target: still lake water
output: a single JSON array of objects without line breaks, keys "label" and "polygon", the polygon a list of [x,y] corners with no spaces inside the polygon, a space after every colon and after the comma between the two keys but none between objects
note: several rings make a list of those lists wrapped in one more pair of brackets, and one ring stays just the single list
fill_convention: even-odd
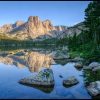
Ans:
[{"label": "still lake water", "polygon": [[[24,99],[22,98],[39,99],[76,99],[91,99],[91,97],[88,93],[84,86],[83,78],[82,74],[83,76],[82,69],[81,71],[76,69],[74,66],[75,63],[70,63],[72,62],[67,63],[67,62],[63,64],[58,63],[54,61],[50,54],[42,53],[34,51],[26,51],[21,50],[17,51],[7,52],[5,54],[3,51],[3,55],[1,52],[0,59],[0,98],[6,99],[10,98],[14,98],[19,99],[17,98]],[[55,85],[53,89],[50,93],[47,93],[43,91],[36,88],[23,85],[22,85],[17,82],[21,79],[35,74],[42,69],[45,65],[47,68],[51,68],[53,71],[55,81]],[[79,83],[79,84],[73,86],[68,88],[64,87],[62,83],[63,79],[65,79],[70,76],[74,76],[78,79]],[[62,78],[60,77],[59,76],[59,75],[63,76]]]}]

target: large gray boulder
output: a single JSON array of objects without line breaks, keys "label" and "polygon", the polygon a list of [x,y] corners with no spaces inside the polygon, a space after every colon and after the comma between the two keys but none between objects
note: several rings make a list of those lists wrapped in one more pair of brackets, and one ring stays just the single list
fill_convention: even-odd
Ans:
[{"label": "large gray boulder", "polygon": [[87,87],[87,89],[90,95],[92,96],[96,96],[100,95],[100,81],[95,81],[97,82],[91,82]]},{"label": "large gray boulder", "polygon": [[24,84],[30,85],[33,86],[38,86],[42,87],[40,86],[45,87],[53,87],[54,85],[54,78],[53,73],[51,69],[45,69],[41,71],[35,76],[31,76],[20,80],[19,83]]},{"label": "large gray boulder", "polygon": [[88,66],[84,66],[83,69],[89,69],[93,71],[95,71],[100,70],[100,63],[96,62],[94,62],[90,63]]},{"label": "large gray boulder", "polygon": [[100,66],[100,63],[96,62],[93,62],[89,64],[89,67],[92,69],[96,67]]}]

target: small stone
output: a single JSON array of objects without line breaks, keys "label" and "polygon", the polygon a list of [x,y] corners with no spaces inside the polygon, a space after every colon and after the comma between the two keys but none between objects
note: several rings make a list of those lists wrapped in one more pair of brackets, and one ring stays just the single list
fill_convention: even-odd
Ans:
[{"label": "small stone", "polygon": [[78,68],[82,68],[83,66],[84,65],[80,62],[76,62],[78,63],[75,63],[75,67]]},{"label": "small stone", "polygon": [[68,79],[64,80],[63,81],[63,85],[68,87],[78,84],[80,82],[73,76],[69,77]]}]

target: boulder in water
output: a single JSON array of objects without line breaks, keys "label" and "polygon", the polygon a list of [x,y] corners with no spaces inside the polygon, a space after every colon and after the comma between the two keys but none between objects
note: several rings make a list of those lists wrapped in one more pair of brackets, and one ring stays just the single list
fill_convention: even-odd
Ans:
[{"label": "boulder in water", "polygon": [[80,82],[73,76],[69,77],[68,79],[64,80],[63,79],[63,84],[65,87],[69,87],[77,84]]},{"label": "boulder in water", "polygon": [[96,62],[94,62],[90,63],[88,66],[84,66],[83,69],[89,69],[93,71],[95,71],[100,70],[100,63]]},{"label": "boulder in water", "polygon": [[[21,84],[28,85],[28,86],[40,88],[44,91],[47,92],[48,92],[48,88],[49,90],[49,92],[53,89],[54,85],[54,78],[53,73],[51,69],[45,69],[41,71],[35,76],[31,76],[27,78],[22,79],[18,82]],[[43,88],[41,88],[41,87],[42,87]]]},{"label": "boulder in water", "polygon": [[75,67],[79,69],[82,68],[83,68],[83,66],[82,62],[77,62],[76,64],[75,62]]},{"label": "boulder in water", "polygon": [[92,96],[96,96],[100,95],[100,81],[94,81],[96,82],[91,82],[87,87],[87,89],[90,95]]}]

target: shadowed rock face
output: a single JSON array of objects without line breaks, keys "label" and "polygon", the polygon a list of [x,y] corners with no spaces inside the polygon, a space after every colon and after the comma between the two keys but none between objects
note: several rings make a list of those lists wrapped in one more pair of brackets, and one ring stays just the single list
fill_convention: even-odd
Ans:
[{"label": "shadowed rock face", "polygon": [[84,26],[83,23],[80,23],[72,27],[60,26],[53,26],[53,25],[50,20],[41,21],[39,17],[37,16],[31,16],[29,17],[27,22],[19,21],[18,21],[14,24],[7,24],[1,27],[0,28],[0,33],[4,33],[6,34],[11,36],[9,37],[16,37],[21,40],[32,38],[31,39],[39,38],[40,39],[45,39],[46,37],[49,38],[62,38],[66,35],[71,35],[71,36],[76,32],[78,34],[80,33]]},{"label": "shadowed rock face", "polygon": [[55,29],[58,31],[63,31],[67,30],[67,26],[55,26]]},{"label": "shadowed rock face", "polygon": [[18,27],[24,24],[24,22],[22,21],[17,21],[14,25],[14,27]]}]

